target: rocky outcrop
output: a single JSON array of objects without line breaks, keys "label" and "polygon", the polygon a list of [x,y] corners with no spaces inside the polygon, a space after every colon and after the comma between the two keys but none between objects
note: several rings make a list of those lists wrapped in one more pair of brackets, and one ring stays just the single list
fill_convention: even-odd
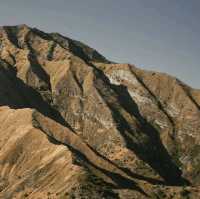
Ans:
[{"label": "rocky outcrop", "polygon": [[0,132],[1,136],[0,145],[0,198],[156,198],[196,198],[200,197],[198,188],[200,184],[200,134],[200,91],[191,88],[177,79],[166,74],[142,70],[130,64],[117,64],[108,60],[93,49],[79,42],[55,33],[48,34],[25,25],[9,27],[1,27],[0,32]]}]

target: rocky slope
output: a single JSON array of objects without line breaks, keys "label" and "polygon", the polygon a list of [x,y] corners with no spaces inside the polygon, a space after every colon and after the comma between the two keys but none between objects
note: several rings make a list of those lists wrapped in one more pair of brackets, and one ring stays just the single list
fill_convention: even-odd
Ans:
[{"label": "rocky slope", "polygon": [[95,50],[77,41],[65,37],[57,33],[48,34],[25,25],[0,27],[0,168],[0,198],[38,198],[60,199],[69,198],[87,198],[91,199],[112,198],[195,198],[200,198],[200,91],[191,88],[175,78],[165,74],[142,70],[130,64],[117,64],[109,61]]}]

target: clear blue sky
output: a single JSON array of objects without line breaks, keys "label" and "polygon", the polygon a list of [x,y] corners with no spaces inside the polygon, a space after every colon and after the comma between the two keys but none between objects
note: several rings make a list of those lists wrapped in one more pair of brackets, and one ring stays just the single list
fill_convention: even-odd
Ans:
[{"label": "clear blue sky", "polygon": [[86,43],[97,50],[109,59],[113,61],[120,62],[132,63],[142,68],[166,72],[179,78],[195,88],[200,88],[200,66],[199,62],[200,56],[200,0],[0,0],[0,25],[5,25],[26,24],[48,32],[59,32],[67,36]]}]

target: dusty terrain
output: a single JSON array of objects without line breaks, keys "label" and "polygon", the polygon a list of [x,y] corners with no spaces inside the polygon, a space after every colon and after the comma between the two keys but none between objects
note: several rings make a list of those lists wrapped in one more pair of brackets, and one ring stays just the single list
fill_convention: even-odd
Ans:
[{"label": "dusty terrain", "polygon": [[6,26],[0,28],[0,183],[0,198],[5,199],[19,198],[46,199],[83,198],[94,199],[111,198],[136,199],[150,198],[155,199],[185,199],[189,198],[194,199],[200,198],[200,90],[193,89],[177,79],[166,74],[142,70],[130,64],[118,64],[110,61],[93,49],[80,42],[68,38],[56,33],[47,34],[35,28],[24,25],[10,27]]}]

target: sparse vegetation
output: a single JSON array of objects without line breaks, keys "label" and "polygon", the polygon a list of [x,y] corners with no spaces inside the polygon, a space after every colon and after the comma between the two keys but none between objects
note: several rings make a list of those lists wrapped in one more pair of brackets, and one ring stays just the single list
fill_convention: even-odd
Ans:
[{"label": "sparse vegetation", "polygon": [[[4,27],[0,29],[1,38],[0,59],[0,179],[0,198],[27,198],[70,199],[115,199],[119,198],[132,199],[144,199],[148,198],[159,199],[179,198],[187,199],[198,196],[199,189],[194,193],[190,187],[200,183],[200,136],[199,115],[200,93],[184,85],[169,75],[141,70],[130,64],[118,64],[110,62],[96,51],[80,42],[67,38],[56,33],[50,34],[24,26]],[[184,179],[185,175],[190,181]]]}]

